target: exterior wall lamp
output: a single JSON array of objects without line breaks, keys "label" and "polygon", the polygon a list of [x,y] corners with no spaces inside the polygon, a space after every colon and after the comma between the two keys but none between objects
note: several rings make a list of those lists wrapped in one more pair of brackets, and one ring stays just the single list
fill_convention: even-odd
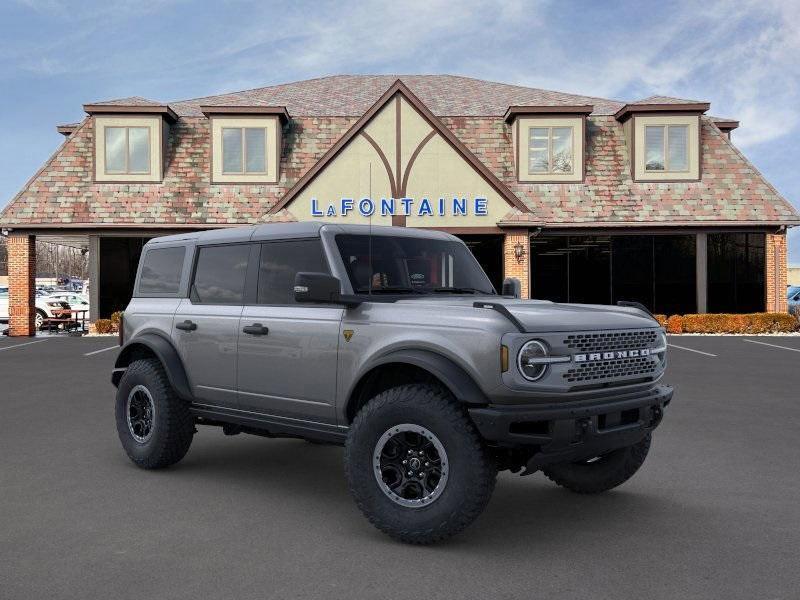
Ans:
[{"label": "exterior wall lamp", "polygon": [[521,242],[517,242],[514,246],[514,254],[516,259],[518,263],[522,263],[526,254],[526,250],[524,246]]}]

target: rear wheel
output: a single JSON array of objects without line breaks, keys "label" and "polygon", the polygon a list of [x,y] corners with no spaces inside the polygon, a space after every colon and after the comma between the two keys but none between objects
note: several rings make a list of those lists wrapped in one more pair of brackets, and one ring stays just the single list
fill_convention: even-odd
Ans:
[{"label": "rear wheel", "polygon": [[543,473],[551,480],[557,484],[577,493],[586,494],[592,494],[604,492],[620,485],[632,477],[642,465],[648,453],[651,442],[651,435],[647,434],[640,442],[627,447],[621,448],[600,456],[576,462],[552,465],[542,469]]},{"label": "rear wheel", "polygon": [[160,362],[155,359],[136,360],[129,365],[119,383],[116,400],[116,422],[119,438],[130,459],[139,466],[146,469],[154,469],[166,467],[176,463],[183,458],[190,447],[194,432],[194,424],[187,403],[178,398],[171,386]]},{"label": "rear wheel", "polygon": [[487,505],[495,485],[496,467],[464,410],[445,389],[432,385],[414,384],[394,388],[373,397],[357,415],[350,429],[345,449],[345,467],[350,489],[360,509],[372,524],[395,539],[413,544],[429,544],[455,535],[474,521]]},{"label": "rear wheel", "polygon": [[38,331],[43,327],[44,321],[47,317],[44,311],[40,309],[35,309],[35,326]]}]

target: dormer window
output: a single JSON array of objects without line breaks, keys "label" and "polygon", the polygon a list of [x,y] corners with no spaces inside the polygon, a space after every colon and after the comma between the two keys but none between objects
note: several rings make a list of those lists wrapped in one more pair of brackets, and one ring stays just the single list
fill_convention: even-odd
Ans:
[{"label": "dormer window", "polygon": [[108,126],[104,128],[105,142],[105,158],[104,165],[106,175],[148,174],[150,170],[150,127],[136,126],[132,127]]},{"label": "dormer window", "polygon": [[689,168],[688,125],[646,125],[645,130],[645,171],[673,172],[686,172]]},{"label": "dormer window", "polygon": [[162,157],[163,153],[162,146],[166,136],[164,122],[160,116],[106,115],[94,116],[95,140],[95,181],[114,183],[155,183],[161,181],[163,168]]},{"label": "dormer window", "polygon": [[529,146],[528,153],[528,175],[547,174],[572,174],[574,165],[573,147],[574,127],[537,127],[533,126],[528,129],[529,135],[528,142]]},{"label": "dormer window", "polygon": [[231,174],[267,174],[267,147],[268,131],[266,127],[221,127],[222,145],[222,173],[226,175]]},{"label": "dormer window", "polygon": [[583,181],[584,171],[584,150],[586,126],[586,118],[593,110],[592,105],[554,106],[510,106],[505,115],[504,120],[510,124],[515,151],[515,165],[518,181],[525,183],[579,183]]},{"label": "dormer window", "polygon": [[201,111],[209,118],[211,139],[211,182],[215,184],[236,183],[277,183],[280,177],[280,167],[282,125],[290,119],[285,107],[253,106],[201,106]]},{"label": "dormer window", "polygon": [[629,151],[632,180],[639,182],[676,182],[700,180],[701,128],[701,116],[709,107],[709,103],[658,96],[654,96],[643,100],[624,105],[614,116],[622,124],[626,145]]},{"label": "dormer window", "polygon": [[92,117],[94,149],[94,180],[99,183],[158,183],[162,181],[164,166],[165,142],[169,134],[169,124],[177,121],[177,115],[167,106],[151,101],[137,99],[130,104],[122,102],[91,104],[84,105],[84,110]]}]

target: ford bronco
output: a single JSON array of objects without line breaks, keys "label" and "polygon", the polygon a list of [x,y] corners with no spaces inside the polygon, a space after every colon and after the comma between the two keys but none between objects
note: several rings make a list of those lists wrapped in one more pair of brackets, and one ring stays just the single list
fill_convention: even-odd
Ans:
[{"label": "ford bronco", "polygon": [[245,433],[344,445],[344,466],[349,487],[360,510],[378,529],[403,542],[422,544],[439,541],[462,530],[476,519],[491,498],[498,469],[528,474],[540,471],[555,483],[577,493],[594,494],[621,485],[641,467],[673,389],[660,383],[665,370],[667,345],[664,331],[643,307],[558,304],[518,298],[519,282],[507,279],[499,295],[464,243],[448,233],[404,228],[312,223],[271,224],[153,238],[143,249],[132,299],[124,314],[119,352],[112,378],[116,393],[116,427],[129,459],[146,470],[167,467],[183,459],[199,426],[216,426],[229,435]]}]

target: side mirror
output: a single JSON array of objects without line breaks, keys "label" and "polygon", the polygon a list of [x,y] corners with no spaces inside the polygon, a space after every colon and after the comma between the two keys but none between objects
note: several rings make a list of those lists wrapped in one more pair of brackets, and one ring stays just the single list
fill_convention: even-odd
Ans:
[{"label": "side mirror", "polygon": [[344,305],[349,307],[358,305],[361,301],[349,296],[345,297],[341,293],[341,283],[339,279],[327,273],[315,272],[298,272],[295,277],[294,290],[295,301],[299,303],[313,303],[336,304]]},{"label": "side mirror", "polygon": [[514,298],[521,298],[521,283],[519,279],[510,277],[504,279],[502,286],[501,295],[504,296],[510,296]]}]

